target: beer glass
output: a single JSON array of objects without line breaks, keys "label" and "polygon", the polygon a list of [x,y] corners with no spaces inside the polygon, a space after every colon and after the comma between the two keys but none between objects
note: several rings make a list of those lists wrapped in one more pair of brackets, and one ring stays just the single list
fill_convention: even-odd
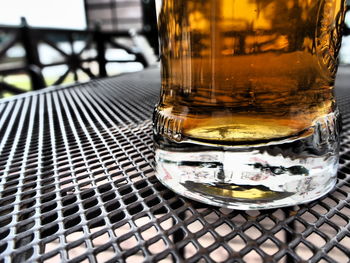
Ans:
[{"label": "beer glass", "polygon": [[174,191],[186,197],[209,204],[238,209],[265,209],[293,205],[310,201],[325,195],[335,186],[339,152],[339,141],[340,119],[334,96],[334,83],[338,65],[337,58],[340,46],[345,4],[343,0],[162,0],[158,19],[161,50],[161,95],[153,116],[156,160],[156,175],[160,181]]}]

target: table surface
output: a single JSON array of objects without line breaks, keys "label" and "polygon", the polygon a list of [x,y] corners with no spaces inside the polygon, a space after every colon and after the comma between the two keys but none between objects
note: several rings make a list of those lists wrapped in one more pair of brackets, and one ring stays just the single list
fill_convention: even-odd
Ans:
[{"label": "table surface", "polygon": [[350,258],[350,201],[349,197],[350,183],[350,91],[346,90],[350,83],[350,68],[341,68],[337,84],[337,96],[343,119],[341,158],[336,188],[324,198],[307,204],[288,208],[259,211],[240,211],[207,206],[181,197],[164,187],[154,176],[151,122],[152,111],[159,94],[159,68],[60,88],[51,88],[0,101],[0,262],[60,262],[200,262],[348,262]]}]

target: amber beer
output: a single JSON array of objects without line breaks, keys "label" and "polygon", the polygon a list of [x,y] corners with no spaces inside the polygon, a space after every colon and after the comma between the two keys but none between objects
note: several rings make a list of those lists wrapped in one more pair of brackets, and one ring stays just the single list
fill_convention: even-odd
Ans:
[{"label": "amber beer", "polygon": [[[162,63],[162,95],[158,109],[159,118],[164,122],[158,125],[171,125],[164,130],[177,129],[175,135],[188,139],[230,144],[245,141],[256,141],[283,138],[297,134],[310,127],[316,118],[334,111],[333,89],[336,70],[336,59],[339,47],[337,39],[339,33],[333,22],[339,21],[342,0],[333,1],[277,0],[270,1],[262,0],[165,0],[161,11],[160,24]],[[181,123],[179,127],[173,127],[172,123]],[[171,137],[168,131],[163,135]]]},{"label": "amber beer", "polygon": [[[344,16],[344,0],[339,0],[162,0],[159,19],[159,28],[161,44],[162,80],[161,97],[154,114],[154,127],[157,149],[164,150],[179,148],[186,144],[225,147],[217,150],[257,145],[289,141],[312,136],[321,118],[335,119],[336,107],[333,93],[335,76],[337,69],[337,57],[340,46],[341,27]],[[163,151],[161,160],[169,158]],[[158,168],[158,176],[164,182],[163,178]],[[183,153],[187,153],[191,150],[187,149]]]}]

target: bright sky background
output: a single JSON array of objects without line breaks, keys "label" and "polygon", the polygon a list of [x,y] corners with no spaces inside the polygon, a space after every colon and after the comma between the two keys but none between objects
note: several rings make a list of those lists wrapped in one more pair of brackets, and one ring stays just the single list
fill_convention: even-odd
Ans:
[{"label": "bright sky background", "polygon": [[0,24],[11,25],[18,25],[22,16],[26,17],[28,24],[32,26],[45,27],[65,28],[84,29],[86,28],[85,12],[83,0],[0,0]]}]

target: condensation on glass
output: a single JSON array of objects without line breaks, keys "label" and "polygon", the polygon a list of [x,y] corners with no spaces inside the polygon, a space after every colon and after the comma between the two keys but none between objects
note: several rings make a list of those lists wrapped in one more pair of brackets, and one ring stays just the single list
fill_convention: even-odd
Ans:
[{"label": "condensation on glass", "polygon": [[330,191],[336,182],[336,174],[339,156],[339,117],[334,95],[334,82],[338,64],[337,59],[341,41],[341,26],[343,22],[345,1],[341,0],[168,0],[162,2],[160,9],[159,26],[161,45],[162,78],[161,97],[154,113],[154,134],[156,153],[156,174],[161,181],[176,192],[190,198],[210,204],[240,209],[264,209],[297,204],[316,199]]}]

